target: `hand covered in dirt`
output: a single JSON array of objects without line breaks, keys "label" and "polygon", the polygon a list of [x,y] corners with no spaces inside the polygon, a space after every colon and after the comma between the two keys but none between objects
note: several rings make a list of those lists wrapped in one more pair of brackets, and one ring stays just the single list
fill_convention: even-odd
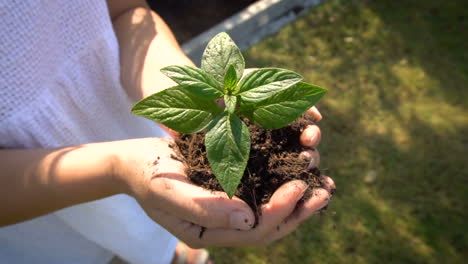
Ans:
[{"label": "hand covered in dirt", "polygon": [[171,139],[161,138],[143,138],[116,142],[120,150],[115,167],[115,174],[124,187],[123,191],[135,197],[149,216],[175,234],[180,234],[183,239],[183,234],[187,228],[191,228],[193,224],[213,228],[225,228],[247,230],[251,228],[254,222],[254,216],[249,206],[238,198],[228,199],[225,194],[215,193],[204,189],[191,183],[186,174],[186,168],[174,150],[176,144]]},{"label": "hand covered in dirt", "polygon": [[146,138],[121,141],[116,144],[120,154],[116,155],[115,176],[122,183],[123,191],[135,197],[142,207],[151,218],[170,232],[193,248],[212,246],[237,246],[256,245],[268,243],[283,237],[292,231],[304,220],[328,204],[331,189],[335,187],[330,179],[326,189],[315,189],[311,198],[304,202],[300,208],[295,210],[297,201],[300,200],[308,187],[303,181],[292,181],[285,184],[275,192],[268,203],[261,207],[262,214],[256,227],[252,228],[255,222],[254,214],[248,205],[243,201],[237,198],[229,199],[224,192],[215,192],[204,189],[191,183],[186,175],[184,165],[177,156],[173,148],[174,142],[168,139],[154,138]]}]

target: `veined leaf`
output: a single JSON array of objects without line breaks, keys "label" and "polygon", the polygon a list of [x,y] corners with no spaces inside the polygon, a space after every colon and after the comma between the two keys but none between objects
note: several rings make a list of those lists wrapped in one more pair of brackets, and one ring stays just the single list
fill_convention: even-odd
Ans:
[{"label": "veined leaf", "polygon": [[249,155],[251,142],[248,128],[238,117],[228,112],[224,112],[218,116],[209,128],[205,138],[205,144],[209,163],[219,183],[231,199],[234,194],[244,173],[247,163]]},{"label": "veined leaf", "polygon": [[267,129],[275,129],[283,127],[292,122],[300,116],[307,110],[319,101],[323,95],[327,92],[327,90],[312,84],[310,84],[303,82],[299,82],[299,83],[265,100],[260,102],[253,107],[249,107],[245,114],[246,116],[251,118],[252,121]]},{"label": "veined leaf", "polygon": [[218,106],[213,100],[205,100],[195,95],[184,87],[179,85],[149,96],[135,104],[132,109],[132,113],[158,122],[172,129],[185,134],[190,134],[198,132],[205,128],[222,110]]},{"label": "veined leaf", "polygon": [[228,68],[224,77],[224,80],[225,94],[231,94],[236,88],[238,80],[235,69],[233,65],[230,65]]},{"label": "veined leaf", "polygon": [[160,71],[173,80],[177,83],[181,85],[185,85],[187,89],[197,95],[207,99],[215,99],[223,96],[223,88],[212,76],[201,69],[192,66],[182,65],[180,66],[176,65],[175,65],[162,68]]},{"label": "veined leaf", "polygon": [[237,97],[233,95],[224,95],[224,101],[226,108],[227,111],[231,113],[234,113],[236,108],[237,101]]},{"label": "veined leaf", "polygon": [[240,50],[231,38],[225,32],[221,32],[212,39],[208,44],[202,56],[201,67],[202,69],[213,76],[220,84],[224,84],[224,77],[227,70],[231,64],[235,68],[236,74],[238,77],[242,76],[245,66],[245,62]]},{"label": "veined leaf", "polygon": [[266,68],[262,69],[259,69],[249,73],[242,79],[238,86],[239,90],[237,94],[241,96],[241,105],[246,104],[254,104],[264,100],[294,85],[302,80],[302,76],[294,72],[287,70],[276,68]]}]

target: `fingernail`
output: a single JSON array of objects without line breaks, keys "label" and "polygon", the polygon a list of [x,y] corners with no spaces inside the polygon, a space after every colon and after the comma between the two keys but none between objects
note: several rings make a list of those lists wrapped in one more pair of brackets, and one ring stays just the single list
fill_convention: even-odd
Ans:
[{"label": "fingernail", "polygon": [[304,151],[300,153],[299,158],[307,160],[310,160],[311,158],[311,154],[312,150],[306,150],[308,151]]},{"label": "fingernail", "polygon": [[326,189],[322,188],[316,188],[318,189],[314,189],[314,196],[324,197],[328,198],[329,197],[329,193]]},{"label": "fingernail", "polygon": [[310,150],[310,154],[311,158],[308,167],[308,169],[317,168],[319,166],[320,162],[320,155],[317,149],[316,150],[315,148]]},{"label": "fingernail", "polygon": [[253,220],[252,222],[251,217],[244,212],[240,211],[234,211],[230,216],[230,223],[232,227],[238,229],[243,230],[247,230],[251,229],[253,225]]},{"label": "fingernail", "polygon": [[320,140],[320,131],[318,127],[316,126],[314,126],[308,125],[301,136],[302,138],[302,143],[303,141],[305,145],[311,147],[317,146]]},{"label": "fingernail", "polygon": [[[323,207],[327,206],[330,201],[331,196],[330,195],[328,191],[322,188],[316,188],[318,189],[314,189],[313,193],[312,198],[319,199],[319,201],[322,200],[318,206],[318,208],[323,208]],[[321,209],[317,209],[319,210]]]},{"label": "fingernail", "polygon": [[300,200],[301,198],[302,200],[302,198],[309,187],[307,184],[302,181],[298,181],[295,185],[294,183],[295,188],[298,188],[300,192],[300,193],[297,198],[296,201],[296,202]]}]

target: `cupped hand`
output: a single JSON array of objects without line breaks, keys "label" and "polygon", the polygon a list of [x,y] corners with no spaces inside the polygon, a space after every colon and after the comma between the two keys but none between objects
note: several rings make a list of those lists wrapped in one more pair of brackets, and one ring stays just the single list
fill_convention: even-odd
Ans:
[{"label": "cupped hand", "polygon": [[[295,210],[297,201],[301,199],[308,186],[303,181],[292,181],[285,184],[276,191],[268,203],[262,206],[262,214],[256,227],[252,229],[255,219],[254,214],[247,204],[236,197],[229,199],[225,193],[209,191],[191,183],[185,173],[185,166],[177,157],[173,148],[174,142],[168,139],[154,138],[145,138],[124,141],[120,141],[118,147],[121,151],[117,158],[116,175],[125,185],[124,191],[135,197],[142,207],[151,218],[170,232],[193,248],[212,246],[235,246],[256,245],[268,243],[283,237],[292,231],[304,220],[328,204],[331,189],[334,185],[332,181],[327,188],[314,190],[311,198],[301,205],[300,210]],[[203,226],[204,233],[200,238]]]},{"label": "cupped hand", "polygon": [[[149,216],[171,231],[184,227],[183,223],[203,226],[209,228],[226,228],[246,230],[251,228],[254,223],[254,216],[249,206],[243,201],[237,198],[229,199],[224,193],[209,191],[191,183],[186,174],[184,165],[175,151],[175,144],[171,139],[159,138],[143,138],[141,139],[128,140],[119,142],[121,150],[118,159],[116,174],[125,187],[124,192],[134,196]],[[173,218],[172,222],[164,223],[163,219],[169,215]]]},{"label": "cupped hand", "polygon": [[[243,201],[236,197],[230,200],[224,192],[215,192],[204,189],[191,183],[187,177],[184,164],[180,160],[172,147],[176,144],[172,140],[157,138],[145,138],[120,142],[120,153],[116,173],[124,184],[126,192],[135,197],[146,212],[151,218],[170,232],[193,248],[216,246],[241,246],[266,244],[276,240],[288,234],[297,228],[299,224],[327,205],[336,187],[332,179],[328,177],[323,177],[324,188],[317,188],[312,191],[312,196],[298,207],[296,205],[309,187],[302,181],[297,180],[289,182],[280,187],[272,196],[269,202],[261,207],[261,214],[258,225],[254,228],[255,216],[249,206]],[[317,125],[313,124],[304,128],[299,141],[305,148],[303,155],[310,159],[309,168],[319,167],[320,155],[316,148],[321,138],[320,130]],[[314,106],[306,112],[317,124],[322,118],[320,113]],[[168,130],[172,136],[178,135],[174,131]],[[254,69],[246,69],[245,74]]]}]

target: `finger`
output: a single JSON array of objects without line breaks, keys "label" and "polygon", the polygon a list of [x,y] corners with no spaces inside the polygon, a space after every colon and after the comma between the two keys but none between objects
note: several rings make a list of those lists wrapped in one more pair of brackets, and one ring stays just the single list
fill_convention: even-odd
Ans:
[{"label": "finger", "polygon": [[[223,192],[213,192],[192,184],[188,182],[186,177],[177,173],[166,173],[156,176],[152,181],[152,188],[154,192],[154,201],[160,203],[155,206],[184,220],[209,228],[229,228],[247,230],[253,227],[255,220],[254,214],[248,205],[243,201],[236,197],[230,198]],[[173,194],[177,194],[176,198]]]},{"label": "finger", "polygon": [[318,109],[314,106],[312,107],[306,111],[306,114],[311,118],[317,123],[321,121],[322,120],[322,116]]},{"label": "finger", "polygon": [[332,178],[328,177],[329,176],[322,175],[321,180],[322,183],[324,188],[329,192],[332,197],[335,192],[336,192],[336,186]]},{"label": "finger", "polygon": [[[169,216],[159,222],[167,229],[177,237],[193,248],[197,248],[213,246],[246,246],[251,245],[256,246],[270,243],[283,237],[295,230],[302,222],[327,205],[329,200],[329,195],[327,191],[321,188],[313,190],[313,196],[302,204],[300,209],[297,214],[290,215],[287,219],[283,218],[279,224],[268,228],[266,233],[260,229],[261,225],[257,228],[247,231],[223,229],[207,229],[200,238],[201,227],[192,224],[181,222],[176,226],[170,226],[178,220]],[[264,211],[262,218],[268,218],[272,215],[265,215],[266,212]],[[303,196],[296,193],[295,198]],[[169,227],[164,224],[169,222]],[[291,210],[294,210],[296,202],[294,206]]]},{"label": "finger", "polygon": [[321,137],[321,133],[319,127],[316,125],[307,125],[305,129],[303,131],[300,136],[300,144],[306,147],[317,147],[320,141]]},{"label": "finger", "polygon": [[310,149],[309,149],[300,153],[300,157],[304,158],[304,159],[309,161],[308,166],[307,164],[307,169],[317,168],[320,164],[320,155],[318,149],[314,148]]},{"label": "finger", "polygon": [[221,229],[207,229],[204,233],[202,241],[203,245],[232,246],[258,245],[264,243],[264,239],[267,235],[275,230],[277,226],[281,224],[295,209],[297,201],[301,199],[308,186],[303,181],[295,180],[282,185],[273,195],[268,203],[262,206],[262,215],[259,220],[259,224],[256,228],[246,231],[241,231]]},{"label": "finger", "polygon": [[[146,211],[148,216],[180,240],[184,242],[189,246],[194,249],[217,245],[210,241],[206,239],[205,240],[205,236],[201,236],[202,232],[202,227],[198,225],[192,223],[188,221],[183,220],[173,215],[162,210],[156,209],[151,209]],[[227,231],[233,231],[230,229],[223,229]]]},{"label": "finger", "polygon": [[[227,229],[207,229],[200,238],[201,227],[180,220],[168,214],[164,213],[158,216],[158,222],[176,236],[193,248],[198,248],[212,246],[235,246],[258,245],[268,243],[278,239],[290,233],[303,221],[328,204],[329,195],[327,191],[320,188],[313,191],[312,197],[302,204],[299,213],[291,218],[291,214],[295,209],[297,200],[301,198],[306,187],[304,183],[300,181],[295,181],[284,185],[277,190],[268,204],[263,207],[261,222],[257,228],[246,231]],[[291,220],[285,221],[290,216]]]},{"label": "finger", "polygon": [[270,243],[279,239],[285,236],[293,231],[304,221],[310,217],[314,214],[318,212],[323,208],[328,205],[330,196],[327,190],[320,188],[313,190],[312,198],[310,198],[301,205],[299,210],[291,215],[286,221],[277,226],[277,228],[266,237],[265,240],[266,243]]},{"label": "finger", "polygon": [[258,228],[260,232],[268,233],[288,217],[294,210],[298,201],[302,198],[309,185],[304,182],[299,180],[295,180],[287,183],[283,185],[274,192],[268,203],[262,206],[262,216],[259,220],[259,224]]}]

